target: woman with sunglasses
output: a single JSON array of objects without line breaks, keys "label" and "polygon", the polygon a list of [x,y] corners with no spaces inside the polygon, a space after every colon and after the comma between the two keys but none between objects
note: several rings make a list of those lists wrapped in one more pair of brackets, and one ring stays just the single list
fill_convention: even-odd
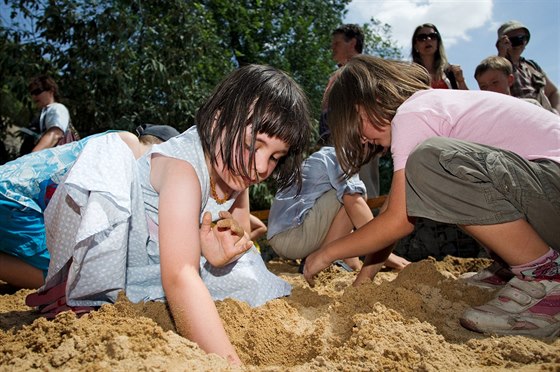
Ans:
[{"label": "woman with sunglasses", "polygon": [[513,67],[514,82],[511,88],[511,94],[516,97],[521,98],[529,98],[537,100],[543,107],[556,113],[560,112],[560,94],[557,88],[546,76],[543,70],[535,61],[526,59],[521,56],[530,39],[530,33],[528,28],[518,21],[512,20],[501,25],[497,32],[498,38],[496,42],[496,46],[499,56],[507,58],[512,63]]},{"label": "woman with sunglasses", "polygon": [[72,126],[68,109],[64,105],[59,102],[59,93],[58,86],[54,80],[50,76],[42,75],[34,78],[29,82],[28,89],[33,101],[37,107],[41,109],[39,121],[39,131],[40,135],[38,140],[31,151],[33,152],[78,140],[79,136]]},{"label": "woman with sunglasses", "polygon": [[429,23],[425,23],[416,27],[412,39],[412,47],[411,54],[413,62],[419,64],[428,70],[431,77],[431,87],[442,89],[459,89],[468,90],[461,67],[458,65],[450,65],[448,62],[441,36],[435,25]]}]

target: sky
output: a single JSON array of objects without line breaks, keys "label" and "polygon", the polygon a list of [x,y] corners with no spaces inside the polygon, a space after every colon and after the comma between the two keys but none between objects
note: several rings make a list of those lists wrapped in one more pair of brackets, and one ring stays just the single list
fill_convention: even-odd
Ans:
[{"label": "sky", "polygon": [[533,60],[543,68],[549,80],[560,89],[560,0],[353,0],[348,7],[344,22],[361,24],[369,22],[372,17],[391,26],[392,38],[402,48],[403,56],[410,61],[411,38],[416,26],[425,23],[432,23],[437,27],[441,34],[449,63],[460,65],[469,88],[479,90],[473,75],[476,67],[485,57],[498,54],[495,45],[497,38],[497,30],[501,24],[510,20],[518,20],[530,30],[531,38],[522,56]]}]

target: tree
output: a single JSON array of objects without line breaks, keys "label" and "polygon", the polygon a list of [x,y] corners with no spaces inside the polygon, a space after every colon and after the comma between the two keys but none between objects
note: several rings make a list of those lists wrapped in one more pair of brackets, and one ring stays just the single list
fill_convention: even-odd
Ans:
[{"label": "tree", "polygon": [[[28,123],[33,112],[26,88],[28,79],[40,73],[51,73],[57,81],[76,128],[84,135],[111,129],[130,130],[141,123],[169,124],[182,131],[193,124],[196,109],[222,77],[238,66],[250,63],[268,64],[286,71],[301,85],[309,97],[314,118],[318,120],[322,95],[329,76],[336,67],[331,59],[330,40],[332,30],[341,24],[349,0],[239,0],[203,0],[195,1],[173,0],[115,0],[108,2],[97,0],[4,0],[4,9],[10,10],[11,24],[0,24],[1,97],[11,97],[2,101],[0,107],[6,103],[19,110],[2,110],[2,115],[20,125]],[[388,37],[389,27],[372,20],[372,25],[365,25],[372,51],[382,57],[396,54]],[[24,122],[16,112],[26,111]]]},{"label": "tree", "polygon": [[374,18],[371,18],[370,23],[363,24],[364,35],[365,33],[364,52],[365,54],[374,55],[386,59],[390,59],[399,60],[403,58],[402,52],[402,48],[398,47],[396,43],[392,38],[391,26],[387,24],[384,24]]},{"label": "tree", "polygon": [[[201,100],[206,97],[223,74],[234,68],[231,58],[216,47],[220,43],[215,32],[216,26],[206,19],[204,8],[182,1],[115,1],[110,3],[86,1],[56,0],[42,6],[40,1],[23,1],[18,4],[11,3],[15,10],[33,19],[33,33],[41,36],[33,42],[41,51],[45,65],[37,68],[34,74],[25,78],[41,73],[54,71],[76,126],[84,135],[109,129],[131,129],[141,122],[153,122],[172,125],[184,130],[193,123],[194,113]],[[9,29],[7,33],[13,40],[21,39],[22,31]],[[26,92],[18,96],[24,101]],[[10,64],[7,69],[14,68],[17,64]]]},{"label": "tree", "polygon": [[239,2],[219,0],[194,2],[157,0],[153,1],[116,0],[111,2],[79,0],[23,0],[9,3],[14,21],[25,19],[26,28],[2,27],[5,39],[17,45],[23,42],[36,48],[34,74],[9,74],[17,69],[17,58],[5,62],[6,76],[13,76],[7,84],[11,88],[19,87],[15,94],[22,102],[29,102],[22,82],[37,74],[47,72],[55,74],[76,126],[84,135],[108,129],[130,129],[143,121],[173,125],[182,130],[193,124],[195,109],[223,76],[236,66],[248,63],[265,63],[288,71],[307,91],[314,108],[318,106],[326,78],[331,69],[329,46],[330,30],[340,23],[347,0],[320,1],[250,0]]}]

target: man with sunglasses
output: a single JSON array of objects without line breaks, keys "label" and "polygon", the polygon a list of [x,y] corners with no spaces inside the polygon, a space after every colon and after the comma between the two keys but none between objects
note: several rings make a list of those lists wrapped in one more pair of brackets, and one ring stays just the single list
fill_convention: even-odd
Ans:
[{"label": "man with sunglasses", "polygon": [[28,88],[33,101],[37,107],[41,109],[39,124],[40,137],[31,151],[33,152],[53,147],[79,139],[71,123],[68,109],[62,104],[58,102],[59,98],[59,91],[56,83],[51,77],[44,75],[33,78],[29,83]]},{"label": "man with sunglasses", "polygon": [[543,70],[535,61],[523,58],[521,55],[529,41],[531,36],[529,29],[518,21],[512,20],[501,25],[498,30],[498,38],[496,45],[499,56],[507,58],[512,63],[513,67],[514,82],[511,87],[511,94],[516,97],[523,98],[531,98],[536,100],[545,108],[558,114],[560,110],[560,94],[557,88],[546,76]]}]

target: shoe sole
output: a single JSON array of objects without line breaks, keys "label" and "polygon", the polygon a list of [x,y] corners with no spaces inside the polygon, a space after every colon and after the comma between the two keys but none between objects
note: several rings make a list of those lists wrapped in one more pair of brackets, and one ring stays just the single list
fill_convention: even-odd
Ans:
[{"label": "shoe sole", "polygon": [[526,329],[504,330],[500,329],[494,330],[481,330],[476,322],[461,318],[460,323],[463,327],[469,330],[479,333],[487,334],[506,335],[514,335],[529,336],[537,338],[548,339],[552,339],[557,338],[560,334],[560,323],[553,324],[547,327],[538,328],[534,329]]},{"label": "shoe sole", "polygon": [[44,292],[39,293],[37,292],[28,295],[25,300],[26,305],[32,307],[37,307],[50,304],[62,297],[65,296],[66,282],[63,282],[51,288]]}]

